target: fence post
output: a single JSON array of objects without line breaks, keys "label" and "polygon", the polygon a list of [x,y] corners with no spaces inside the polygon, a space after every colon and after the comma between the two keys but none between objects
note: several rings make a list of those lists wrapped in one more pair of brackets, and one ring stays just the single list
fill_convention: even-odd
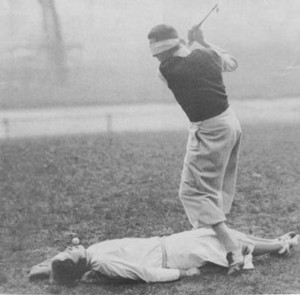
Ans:
[{"label": "fence post", "polygon": [[112,116],[111,114],[107,114],[106,117],[107,121],[106,119],[107,123],[107,132],[110,133],[112,132]]},{"label": "fence post", "polygon": [[8,139],[9,139],[10,135],[9,120],[8,118],[4,118],[3,120],[4,134],[5,138]]},{"label": "fence post", "polygon": [[112,118],[112,114],[107,114],[106,117],[107,126],[107,130],[109,143],[111,146],[113,142],[113,140],[112,137],[113,139],[112,133],[113,135],[112,131],[113,133]]}]

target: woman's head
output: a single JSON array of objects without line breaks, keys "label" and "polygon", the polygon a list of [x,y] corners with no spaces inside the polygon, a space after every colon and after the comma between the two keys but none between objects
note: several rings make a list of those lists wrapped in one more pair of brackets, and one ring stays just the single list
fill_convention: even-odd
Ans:
[{"label": "woman's head", "polygon": [[53,260],[52,263],[52,279],[56,282],[61,284],[68,285],[72,284],[76,281],[79,280],[86,271],[86,266],[87,262],[85,258],[81,258],[76,264],[70,259],[62,260],[64,261],[58,260]]},{"label": "woman's head", "polygon": [[77,280],[80,279],[87,269],[87,261],[84,247],[81,245],[74,246],[68,247],[65,251],[60,253],[53,258],[51,266],[51,279],[58,283],[63,284],[69,285],[73,283]]}]

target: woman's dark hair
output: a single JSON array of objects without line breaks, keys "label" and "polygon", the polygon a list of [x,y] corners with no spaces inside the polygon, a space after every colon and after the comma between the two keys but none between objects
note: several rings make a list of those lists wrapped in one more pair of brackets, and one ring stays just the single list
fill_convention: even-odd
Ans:
[{"label": "woman's dark hair", "polygon": [[66,285],[70,285],[74,283],[76,280],[80,279],[85,272],[86,270],[87,261],[86,258],[80,258],[77,264],[74,263],[71,259],[67,259],[63,261],[57,260],[53,260],[52,265],[52,267],[53,279],[58,283]]}]

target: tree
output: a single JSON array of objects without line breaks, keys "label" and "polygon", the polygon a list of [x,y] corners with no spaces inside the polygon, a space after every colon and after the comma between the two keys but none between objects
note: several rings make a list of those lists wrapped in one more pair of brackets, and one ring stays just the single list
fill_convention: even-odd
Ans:
[{"label": "tree", "polygon": [[66,50],[64,45],[61,27],[60,21],[56,9],[55,5],[54,0],[38,0],[42,9],[43,17],[43,24],[45,35],[45,46],[48,58],[49,64],[54,75],[55,82],[61,85],[65,84],[67,80],[66,53]]}]

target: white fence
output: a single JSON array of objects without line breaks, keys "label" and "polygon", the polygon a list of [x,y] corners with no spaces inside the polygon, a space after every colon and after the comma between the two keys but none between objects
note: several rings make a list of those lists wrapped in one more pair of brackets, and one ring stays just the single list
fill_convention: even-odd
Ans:
[{"label": "white fence", "polygon": [[144,131],[173,130],[184,129],[187,125],[187,120],[181,110],[175,105],[153,105],[99,106],[94,106],[74,108],[12,111],[0,112],[1,123],[0,130],[0,138],[14,138],[38,136],[47,136],[69,134],[79,134],[109,132],[136,131]]},{"label": "white fence", "polygon": [[[188,126],[188,120],[178,105],[174,104],[148,104],[146,105],[96,106],[64,108],[26,110],[4,111],[0,112],[0,139],[29,137],[62,135],[67,134],[80,134],[110,132],[136,131],[139,132],[149,131],[182,130]],[[239,117],[242,123],[251,124],[271,122],[282,122],[295,124],[299,124],[300,120],[300,99],[295,99],[240,101],[232,101],[232,105]]]}]

